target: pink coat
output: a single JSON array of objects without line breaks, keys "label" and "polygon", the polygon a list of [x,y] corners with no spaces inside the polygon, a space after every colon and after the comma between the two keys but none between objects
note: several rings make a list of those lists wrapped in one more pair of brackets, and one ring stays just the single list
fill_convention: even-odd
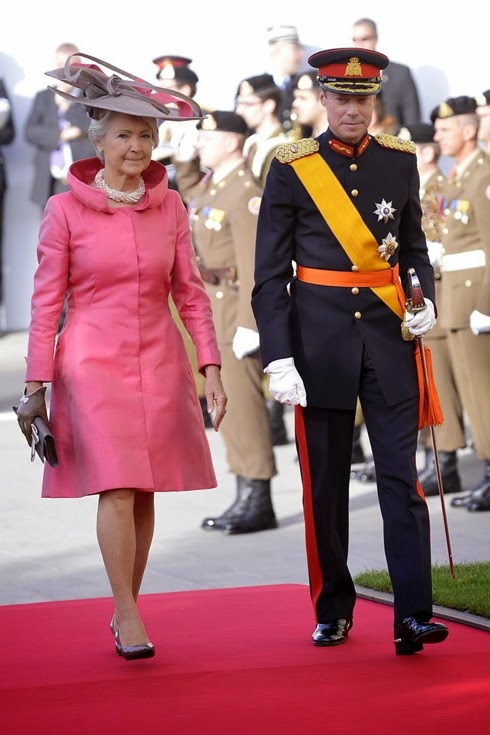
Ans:
[{"label": "pink coat", "polygon": [[[29,335],[26,380],[52,381],[50,419],[59,457],[59,467],[45,466],[42,495],[46,497],[79,497],[122,486],[149,491],[174,491],[210,488],[217,485],[193,375],[181,334],[171,316],[167,297],[172,296],[184,324],[196,347],[199,370],[206,364],[221,364],[209,300],[199,274],[189,234],[188,216],[179,194],[168,188],[165,167],[153,161],[143,176],[148,191],[136,207],[109,208],[103,192],[89,185],[101,163],[93,157],[73,163],[68,178],[71,191],[53,196],[48,202],[41,225]],[[62,332],[56,340],[57,326],[66,293],[68,297],[68,308]]]}]

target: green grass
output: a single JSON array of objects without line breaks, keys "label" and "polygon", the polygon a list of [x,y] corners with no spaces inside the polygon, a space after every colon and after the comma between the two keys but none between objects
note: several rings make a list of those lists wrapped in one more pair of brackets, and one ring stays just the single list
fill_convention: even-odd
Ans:
[{"label": "green grass", "polygon": [[[465,612],[490,619],[490,562],[456,564],[454,568],[455,578],[450,576],[449,565],[435,565],[432,572],[433,582],[433,601],[435,605],[458,611]],[[355,584],[370,589],[387,593],[393,593],[387,570],[369,570],[359,574],[354,579]]]}]

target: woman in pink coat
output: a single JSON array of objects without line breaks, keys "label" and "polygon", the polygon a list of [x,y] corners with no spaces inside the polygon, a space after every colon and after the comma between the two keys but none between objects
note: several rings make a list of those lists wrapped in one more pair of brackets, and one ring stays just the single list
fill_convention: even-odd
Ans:
[{"label": "woman in pink coat", "polygon": [[[43,497],[74,498],[98,493],[97,537],[115,601],[115,612],[111,623],[117,653],[131,660],[155,655],[136,604],[151,544],[154,525],[154,493],[216,487],[216,481],[195,382],[181,334],[170,313],[168,300],[170,294],[196,347],[199,369],[205,376],[205,392],[215,431],[223,418],[227,401],[220,378],[220,361],[210,303],[197,268],[185,208],[178,193],[168,188],[166,169],[150,157],[158,141],[157,118],[177,120],[203,117],[198,106],[185,96],[142,82],[107,76],[98,66],[74,64],[68,57],[65,68],[47,73],[84,90],[76,100],[85,105],[91,118],[89,136],[98,156],[73,163],[68,176],[70,191],[53,196],[48,202],[41,224],[29,334],[25,391],[18,412],[19,426],[30,444],[32,421],[36,415],[48,420],[44,395],[47,382],[51,383],[50,426],[56,441],[58,466],[44,466]],[[61,332],[57,338],[57,327],[66,294],[68,307]],[[114,71],[120,70],[104,62],[99,62]]]}]

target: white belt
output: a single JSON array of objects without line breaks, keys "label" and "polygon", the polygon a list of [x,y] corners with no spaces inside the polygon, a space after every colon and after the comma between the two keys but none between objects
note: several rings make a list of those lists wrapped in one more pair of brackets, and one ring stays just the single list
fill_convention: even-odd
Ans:
[{"label": "white belt", "polygon": [[442,270],[446,272],[485,267],[486,261],[485,251],[482,249],[478,249],[470,251],[452,254],[443,255],[442,260]]}]

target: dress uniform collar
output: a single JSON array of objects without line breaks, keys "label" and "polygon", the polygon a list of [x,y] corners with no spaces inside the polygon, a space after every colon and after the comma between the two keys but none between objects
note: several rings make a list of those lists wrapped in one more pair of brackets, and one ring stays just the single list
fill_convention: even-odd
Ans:
[{"label": "dress uniform collar", "polygon": [[327,129],[327,139],[329,147],[336,152],[349,158],[359,157],[366,149],[369,144],[371,139],[370,135],[367,132],[358,144],[354,146],[338,139],[334,137],[331,131]]}]

